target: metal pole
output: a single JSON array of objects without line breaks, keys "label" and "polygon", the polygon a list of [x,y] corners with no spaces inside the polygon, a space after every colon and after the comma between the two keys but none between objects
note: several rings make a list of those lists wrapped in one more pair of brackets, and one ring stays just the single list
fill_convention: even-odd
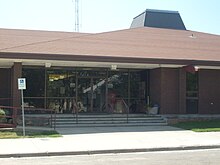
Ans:
[{"label": "metal pole", "polygon": [[108,114],[109,113],[108,104],[108,80],[109,72],[107,68],[106,75],[106,81],[105,79],[106,83],[106,89],[105,102],[106,108],[105,106],[105,110]]},{"label": "metal pole", "polygon": [[45,76],[44,83],[44,107],[46,110],[47,106],[47,69],[45,66],[45,70],[44,75]]},{"label": "metal pole", "polygon": [[91,99],[91,101],[90,104],[91,102],[90,111],[93,112],[93,82],[94,84],[93,79],[92,77],[90,80],[91,93],[90,97]]},{"label": "metal pole", "polygon": [[78,125],[78,75],[76,71],[76,108],[77,106],[76,111],[76,122]]},{"label": "metal pole", "polygon": [[79,0],[75,0],[75,31],[78,32],[79,32]]},{"label": "metal pole", "polygon": [[131,75],[130,77],[130,70],[128,70],[128,101],[127,114],[127,124],[129,120],[129,112],[130,114],[129,110],[131,109],[129,109],[130,105],[130,96],[131,98],[130,87],[131,89],[130,79]]},{"label": "metal pole", "polygon": [[23,128],[23,136],[25,136],[25,124],[24,111],[24,105],[23,92],[23,88],[21,91],[22,107],[22,114]]},{"label": "metal pole", "polygon": [[56,113],[57,113],[55,109],[55,113],[54,117],[55,115],[54,122],[54,130],[56,130]]}]

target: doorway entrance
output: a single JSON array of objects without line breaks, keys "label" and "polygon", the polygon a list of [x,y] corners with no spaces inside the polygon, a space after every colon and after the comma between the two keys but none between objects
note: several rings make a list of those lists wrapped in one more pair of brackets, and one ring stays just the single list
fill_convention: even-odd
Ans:
[{"label": "doorway entrance", "polygon": [[105,112],[104,106],[106,101],[106,81],[104,77],[81,77],[77,78],[77,85],[78,87],[77,92],[78,90],[76,101],[77,99],[78,112],[80,113],[87,112],[91,112],[100,113]]}]

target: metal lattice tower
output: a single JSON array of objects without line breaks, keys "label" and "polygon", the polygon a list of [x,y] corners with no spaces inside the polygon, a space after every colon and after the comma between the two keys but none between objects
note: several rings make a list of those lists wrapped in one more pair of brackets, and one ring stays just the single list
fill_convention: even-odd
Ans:
[{"label": "metal lattice tower", "polygon": [[75,31],[78,32],[79,32],[79,0],[75,0]]}]

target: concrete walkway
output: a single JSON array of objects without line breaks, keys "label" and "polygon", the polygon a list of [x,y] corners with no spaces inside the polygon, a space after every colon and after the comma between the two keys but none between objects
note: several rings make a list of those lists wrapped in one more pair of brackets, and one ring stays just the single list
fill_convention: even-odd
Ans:
[{"label": "concrete walkway", "polygon": [[0,158],[7,157],[32,156],[71,155],[88,154],[113,153],[132,152],[160,151],[167,150],[199,149],[212,148],[220,148],[220,132],[198,133],[190,131],[183,130],[172,127],[166,126],[150,126],[146,127],[106,127],[84,128],[80,128],[58,129],[57,131],[61,133],[64,136],[60,138],[32,138],[10,139],[0,139]]}]

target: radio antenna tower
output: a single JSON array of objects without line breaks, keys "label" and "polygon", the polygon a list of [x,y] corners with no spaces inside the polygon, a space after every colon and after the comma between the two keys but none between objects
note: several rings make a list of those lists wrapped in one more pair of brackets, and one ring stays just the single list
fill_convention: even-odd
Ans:
[{"label": "radio antenna tower", "polygon": [[79,0],[75,0],[75,32],[79,32]]}]

